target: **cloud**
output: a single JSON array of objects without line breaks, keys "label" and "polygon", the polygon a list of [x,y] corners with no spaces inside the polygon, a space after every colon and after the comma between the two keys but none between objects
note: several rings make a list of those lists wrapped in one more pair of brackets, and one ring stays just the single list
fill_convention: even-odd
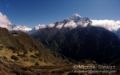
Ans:
[{"label": "cloud", "polygon": [[104,19],[106,20],[92,20],[92,24],[93,26],[97,26],[105,28],[108,30],[113,31],[117,31],[120,27],[120,20],[110,20]]},{"label": "cloud", "polygon": [[23,32],[31,31],[33,29],[24,25],[17,25],[15,26],[14,26],[12,30],[19,31],[25,31]]},{"label": "cloud", "polygon": [[11,23],[7,16],[5,15],[1,12],[0,13],[0,27],[7,28],[9,28],[9,26]]},{"label": "cloud", "polygon": [[37,30],[42,29],[47,27],[47,25],[43,24],[39,24],[39,25],[34,27],[36,31]]}]

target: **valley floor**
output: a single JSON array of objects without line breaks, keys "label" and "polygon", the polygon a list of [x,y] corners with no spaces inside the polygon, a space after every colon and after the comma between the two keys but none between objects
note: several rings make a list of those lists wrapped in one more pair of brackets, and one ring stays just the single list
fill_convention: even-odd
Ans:
[{"label": "valley floor", "polygon": [[93,64],[88,64],[89,67],[85,67],[87,66],[85,64],[77,65],[72,64],[74,65],[69,65],[59,66],[61,65],[57,66],[34,66],[28,67],[20,65],[15,64],[11,62],[7,63],[9,62],[5,62],[1,60],[0,61],[0,75],[120,75],[120,69],[116,69],[115,72],[112,73],[111,71],[111,74],[109,69],[108,72],[109,73],[93,73],[93,74],[89,72],[90,73],[86,72],[82,72],[84,69],[85,68],[89,68],[87,69],[85,69],[87,71],[89,69],[90,66],[96,66]]}]

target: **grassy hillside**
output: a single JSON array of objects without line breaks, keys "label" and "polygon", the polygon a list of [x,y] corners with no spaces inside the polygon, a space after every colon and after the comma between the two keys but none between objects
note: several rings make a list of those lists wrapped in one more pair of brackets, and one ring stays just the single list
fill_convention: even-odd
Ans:
[{"label": "grassy hillside", "polygon": [[[17,72],[21,70],[23,71],[25,71],[20,68],[23,67],[30,67],[28,68],[32,67],[47,66],[48,66],[65,65],[67,61],[68,60],[64,60],[54,52],[52,52],[47,48],[40,42],[37,41],[30,36],[23,32],[17,31],[8,31],[8,30],[4,28],[0,28],[0,74],[8,75],[14,75],[17,73],[11,73],[9,74],[9,72],[14,71],[11,69],[15,69],[14,70],[17,68],[18,68]],[[21,74],[19,75],[24,75],[25,74]],[[18,75],[20,74],[16,74]],[[13,65],[15,66],[12,66]]]}]

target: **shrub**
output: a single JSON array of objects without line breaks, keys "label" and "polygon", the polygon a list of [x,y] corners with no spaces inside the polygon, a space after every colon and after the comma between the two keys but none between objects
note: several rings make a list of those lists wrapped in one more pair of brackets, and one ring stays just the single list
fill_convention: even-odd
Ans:
[{"label": "shrub", "polygon": [[11,59],[12,59],[16,61],[19,60],[17,56],[13,55],[12,54]]}]

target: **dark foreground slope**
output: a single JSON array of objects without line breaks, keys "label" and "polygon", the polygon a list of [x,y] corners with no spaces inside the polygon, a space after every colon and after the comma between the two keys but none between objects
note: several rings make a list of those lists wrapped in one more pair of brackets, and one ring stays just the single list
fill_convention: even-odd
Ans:
[{"label": "dark foreground slope", "polygon": [[39,42],[37,43],[38,42],[34,40],[28,35],[23,32],[10,31],[10,33],[7,29],[3,28],[0,28],[0,44],[5,46],[5,47],[15,50],[16,49],[20,50],[19,49],[26,51],[24,50],[39,50],[41,46],[42,48],[42,46]]},{"label": "dark foreground slope", "polygon": [[73,29],[69,28],[64,28],[60,29],[54,28],[47,28],[39,30],[32,34],[33,37],[38,40],[43,42],[46,46],[52,48],[50,49],[54,50],[59,53],[63,56],[67,57],[69,59],[75,60],[76,62],[80,62],[84,60],[93,60],[99,63],[111,63],[120,61],[120,39],[113,33],[103,28],[99,27],[96,27],[89,26],[85,27],[78,27]]},{"label": "dark foreground slope", "polygon": [[33,67],[39,68],[37,67],[42,66],[52,66],[61,65],[65,65],[65,61],[57,55],[49,50],[49,49],[45,47],[42,43],[35,40],[31,37],[25,33],[24,32],[14,31],[8,31],[8,30],[4,28],[0,28],[0,75],[37,75],[36,69],[35,71]]}]

